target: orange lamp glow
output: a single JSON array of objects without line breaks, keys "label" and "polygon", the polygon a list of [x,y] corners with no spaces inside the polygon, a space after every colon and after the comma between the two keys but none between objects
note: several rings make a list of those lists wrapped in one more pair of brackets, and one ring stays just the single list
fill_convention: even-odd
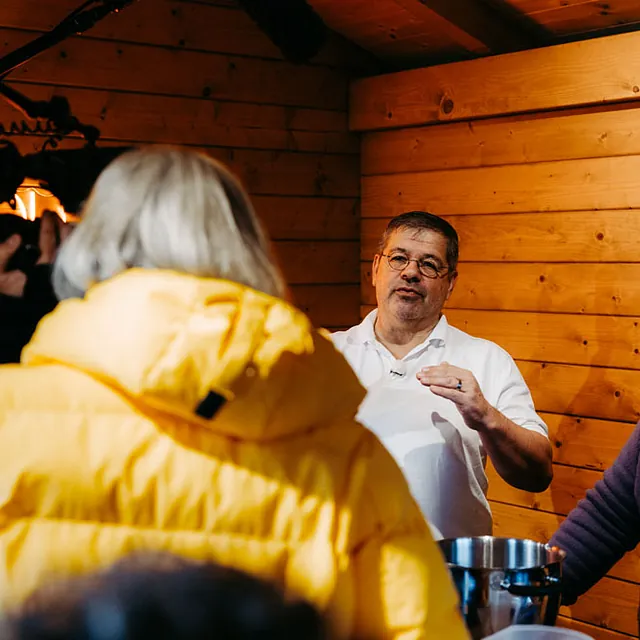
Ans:
[{"label": "orange lamp glow", "polygon": [[27,181],[20,186],[17,191],[15,196],[16,202],[16,207],[14,211],[7,203],[0,204],[0,214],[5,213],[15,214],[32,221],[41,216],[45,210],[55,211],[63,222],[71,222],[77,220],[76,216],[66,213],[59,201],[53,194],[36,183]]}]

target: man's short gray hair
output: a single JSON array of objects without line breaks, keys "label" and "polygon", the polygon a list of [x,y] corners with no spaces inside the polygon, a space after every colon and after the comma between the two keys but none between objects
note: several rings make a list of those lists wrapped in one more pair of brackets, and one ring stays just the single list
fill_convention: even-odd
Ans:
[{"label": "man's short gray hair", "polygon": [[384,252],[390,238],[395,231],[407,229],[418,231],[431,231],[436,232],[444,236],[447,241],[446,255],[449,271],[452,273],[456,271],[458,262],[459,250],[459,239],[456,231],[451,224],[442,218],[434,214],[423,211],[411,211],[398,215],[390,220],[380,241],[378,251],[381,255]]}]

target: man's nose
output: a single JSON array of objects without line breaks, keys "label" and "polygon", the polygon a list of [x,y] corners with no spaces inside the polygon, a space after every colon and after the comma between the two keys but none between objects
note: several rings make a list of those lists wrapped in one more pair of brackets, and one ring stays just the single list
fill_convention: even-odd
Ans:
[{"label": "man's nose", "polygon": [[417,263],[414,261],[410,261],[402,271],[401,275],[403,279],[408,280],[414,280],[419,279],[420,275],[420,271],[419,271]]}]

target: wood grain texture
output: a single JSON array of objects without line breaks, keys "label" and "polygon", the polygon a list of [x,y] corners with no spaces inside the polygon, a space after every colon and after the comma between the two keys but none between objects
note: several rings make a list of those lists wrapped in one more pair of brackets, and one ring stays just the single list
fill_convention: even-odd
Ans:
[{"label": "wood grain texture", "polygon": [[450,324],[474,336],[487,339],[500,345],[516,359],[590,366],[640,369],[640,317],[623,317],[603,315],[594,316],[567,314],[491,311],[467,309],[457,309],[448,307],[447,317]]},{"label": "wood grain texture", "polygon": [[291,284],[310,284],[314,283],[351,284],[357,285],[358,279],[357,242],[351,241],[336,242],[332,241],[283,241],[275,244],[277,258],[287,281]]},{"label": "wood grain texture", "polygon": [[[628,51],[638,46],[640,34],[630,33],[551,47],[368,78],[355,81],[351,86],[350,119],[352,130],[363,131],[396,128],[442,121],[459,120],[639,99],[640,73],[640,61],[628,59]],[[627,60],[623,68],[619,60]]]},{"label": "wood grain texture", "polygon": [[[531,391],[536,409],[540,412],[624,422],[637,422],[640,418],[640,372],[636,370],[587,366],[516,360],[517,365]],[[360,311],[361,318],[368,314],[374,307],[361,304]]]},{"label": "wood grain texture", "polygon": [[[574,605],[570,607],[563,607],[561,612],[567,619],[565,624],[571,628],[578,628],[572,626],[571,620],[592,625],[602,626],[628,634],[633,634],[634,620],[637,607],[637,578],[640,567],[640,556],[636,550],[629,553],[613,567],[608,577],[603,578]],[[515,506],[492,500],[491,507],[494,518],[494,535],[532,539],[542,542],[547,542],[564,518],[560,515]],[[571,489],[580,497],[589,487],[580,486],[589,478],[562,478],[569,482],[570,490],[562,486],[554,497],[558,504],[575,502]],[[490,469],[490,488],[493,483],[495,493],[503,497],[511,491],[508,487],[503,494],[502,482]],[[522,504],[532,502],[537,510],[552,503],[551,497],[540,494],[540,503],[536,503],[536,498],[521,500]],[[563,467],[556,467],[556,473]],[[568,474],[569,468],[564,468]]]},{"label": "wood grain texture", "polygon": [[[640,235],[640,210],[565,211],[512,215],[495,214],[442,216],[455,227],[460,239],[460,256],[463,261],[510,263],[516,262],[539,263],[636,263],[640,261],[637,239]],[[372,259],[389,217],[373,219],[363,218],[362,223],[362,260]]]},{"label": "wood grain texture", "polygon": [[[627,263],[609,264],[596,263],[556,264],[542,263],[460,262],[458,268],[459,276],[447,307],[459,309],[480,309],[496,311],[530,311],[560,313],[626,316],[634,316],[640,311],[640,265]],[[375,304],[375,292],[371,283],[371,262],[362,262],[361,270],[362,301],[366,304]],[[578,289],[575,285],[578,281],[582,283]]]},{"label": "wood grain texture", "polygon": [[556,622],[556,626],[574,630],[585,634],[589,637],[595,640],[628,640],[635,637],[630,635],[602,627],[598,627],[593,624],[576,620],[561,614]]},{"label": "wood grain texture", "polygon": [[[182,2],[175,0],[154,0],[134,3],[118,14],[109,15],[85,34],[83,38],[95,38],[190,50],[235,54],[260,58],[283,59],[280,51],[235,2],[224,3]],[[55,2],[39,2],[35,0],[4,0],[0,8],[0,26],[36,31],[45,31],[50,29],[78,6],[77,0],[59,0]],[[335,34],[329,34],[327,42],[321,51],[310,61],[310,65],[328,65],[362,71],[374,69],[372,56]]]},{"label": "wood grain texture", "polygon": [[[184,3],[167,0],[156,0],[151,3],[142,1],[134,3],[121,12],[109,15],[85,33],[85,37],[185,49],[192,49],[220,53],[229,53],[267,58],[282,59],[280,52],[255,25],[247,14],[236,7],[207,5],[200,3]],[[0,8],[0,26],[35,31],[46,31],[52,28],[79,5],[75,0],[58,0],[54,3],[35,2],[31,0],[5,0]]]},{"label": "wood grain texture", "polygon": [[358,156],[350,156],[323,154],[300,154],[283,151],[270,151],[205,148],[205,152],[228,165],[240,178],[251,193],[269,195],[296,195],[350,197],[356,197],[359,193],[358,168]]},{"label": "wood grain texture", "polygon": [[328,327],[351,326],[357,322],[358,314],[358,308],[357,299],[358,289],[357,285],[326,285],[296,285],[291,288],[292,302],[309,316],[314,325],[320,327]]},{"label": "wood grain texture", "polygon": [[349,240],[359,242],[358,234],[359,218],[358,200],[354,198],[348,199],[342,198],[258,196],[253,198],[254,205],[268,232],[272,239],[281,240]]},{"label": "wood grain texture", "polygon": [[[589,633],[585,627],[573,626],[570,620],[604,627],[608,629],[632,635],[637,627],[637,602],[638,586],[631,581],[636,581],[640,565],[640,558],[635,552],[626,555],[613,569],[609,577],[605,577],[583,596],[572,607],[562,607],[561,612],[567,618],[566,625]],[[494,516],[496,535],[504,535],[510,537],[524,537],[546,542],[560,523],[560,517],[492,502],[491,506]],[[606,634],[600,637],[608,638]]]},{"label": "wood grain texture", "polygon": [[609,0],[605,2],[598,0],[564,0],[560,2],[556,0],[509,0],[516,9],[523,11],[538,23],[556,35],[575,35],[593,31],[602,32],[611,27],[629,26],[640,22],[640,5],[634,0]]},{"label": "wood grain texture", "polygon": [[[494,520],[494,535],[508,537],[530,539],[540,542],[547,543],[560,525],[565,520],[563,516],[512,505],[491,501],[490,505]],[[612,577],[636,582],[640,564],[640,553],[635,550],[625,555],[614,567],[609,574]]]},{"label": "wood grain texture", "polygon": [[390,217],[406,211],[419,209],[442,215],[463,214],[479,214],[610,209],[627,209],[640,207],[640,190],[636,189],[637,177],[640,167],[640,156],[624,156],[519,165],[363,177],[362,183],[362,217]]},{"label": "wood grain texture", "polygon": [[[349,198],[352,202],[359,194],[358,157],[349,155],[300,153],[287,151],[271,150],[240,149],[219,147],[192,147],[224,163],[238,176],[251,195]],[[22,153],[31,153],[42,147],[43,138],[33,137],[10,138]],[[59,145],[59,149],[76,149],[83,146],[82,140],[70,138],[65,140]],[[137,146],[117,141],[104,141],[101,146],[117,146],[122,147]]]},{"label": "wood grain texture", "polygon": [[[348,75],[371,57],[335,36],[311,65],[291,65],[235,2],[213,3],[155,0],[137,3],[104,21],[81,37],[69,39],[12,73],[14,86],[36,101],[65,95],[78,119],[101,128],[103,145],[177,144],[199,149],[228,165],[243,181],[270,236],[274,239],[276,256],[291,287],[292,299],[319,326],[337,328],[352,325],[358,320],[359,284],[359,149],[357,137],[347,131],[346,92]],[[6,0],[0,8],[0,55],[28,41],[63,18],[77,3],[72,0],[41,4],[33,0]],[[39,150],[45,138],[36,136],[10,137],[23,154]],[[23,115],[3,102],[0,106],[0,123],[6,126]],[[79,148],[83,142],[73,136],[62,143],[60,148]]]},{"label": "wood grain texture", "polygon": [[532,493],[513,488],[501,479],[492,465],[488,465],[487,472],[489,484],[488,498],[493,501],[539,510],[554,514],[566,516],[594,485],[602,478],[602,472],[560,465],[554,465],[554,477],[549,489],[542,493]]},{"label": "wood grain texture", "polygon": [[517,361],[518,366],[531,390],[535,405],[539,411],[609,420],[634,422],[640,420],[640,372],[633,370],[573,365],[551,364],[537,362]]},{"label": "wood grain texture", "polygon": [[631,635],[637,634],[638,624],[637,616],[638,600],[638,585],[633,583],[605,577],[583,596],[572,607],[561,607],[561,613],[574,619],[621,632]]},{"label": "wood grain texture", "polygon": [[[445,311],[450,323],[471,334],[497,342],[513,356],[530,389],[538,412],[548,425],[554,456],[554,479],[549,489],[537,495],[508,486],[489,465],[489,493],[496,535],[547,541],[570,511],[613,463],[633,432],[640,413],[640,314],[639,189],[640,145],[637,129],[640,66],[620,63],[628,58],[619,45],[639,41],[638,34],[581,44],[425,69],[354,83],[351,126],[363,131],[361,257],[361,318],[377,303],[371,283],[371,261],[390,217],[416,208],[439,214],[453,224],[460,236],[459,280]],[[636,637],[640,553],[630,552],[593,588],[572,607],[562,609],[561,624],[604,640]],[[598,85],[589,60],[580,56],[595,50],[610,76]],[[529,0],[549,4],[562,11],[557,0]]]},{"label": "wood grain texture", "polygon": [[516,117],[507,117],[476,121],[446,123],[416,128],[407,128],[363,134],[362,143],[362,174],[370,175],[490,166],[639,154],[640,150],[640,135],[638,131],[639,107],[633,103],[620,105],[607,111],[601,107],[569,113],[536,114]]},{"label": "wood grain texture", "polygon": [[310,4],[328,26],[377,56],[395,62],[407,62],[418,59],[432,52],[457,55],[464,54],[469,47],[473,47],[472,38],[467,36],[466,42],[462,43],[441,27],[443,22],[437,15],[422,6],[419,14],[404,6],[402,2],[383,0],[349,0],[349,2],[337,2],[333,0],[310,0]]},{"label": "wood grain texture", "polygon": [[[189,97],[201,97],[214,99],[345,110],[347,105],[347,74],[331,68],[296,65],[284,61],[200,52],[109,41],[74,38],[62,43],[14,71],[11,75],[12,82],[28,81],[37,83]],[[34,34],[0,27],[0,56],[29,41]]]},{"label": "wood grain texture", "polygon": [[[358,151],[358,139],[340,129],[343,114],[339,112],[243,103],[223,102],[199,99],[49,87],[21,86],[21,90],[32,99],[47,99],[54,94],[62,94],[68,98],[77,117],[84,122],[97,126],[101,131],[103,139],[130,142],[150,142],[175,144],[350,154],[356,155]],[[0,121],[4,123],[22,117],[4,103],[0,105]]]},{"label": "wood grain texture", "polygon": [[595,640],[628,640],[635,637],[605,628],[596,626],[592,624],[573,619],[564,615],[559,615],[555,626],[571,629],[585,634]]},{"label": "wood grain texture", "polygon": [[[264,144],[279,149],[311,150],[304,147],[305,134],[340,134],[351,153],[357,153],[356,136],[347,134],[346,114],[340,111],[251,103],[116,92],[96,89],[86,89],[22,83],[19,89],[33,100],[47,100],[55,96],[64,96],[69,100],[77,117],[100,128],[104,138],[110,139],[227,146],[247,146],[259,148]],[[0,120],[3,124],[23,117],[21,113],[3,101],[0,105]],[[294,147],[296,136],[300,136],[300,145]],[[291,136],[290,140],[284,140],[286,135]]]},{"label": "wood grain texture", "polygon": [[608,420],[600,420],[575,416],[544,413],[540,412],[549,429],[549,437],[553,447],[553,459],[557,463],[603,471],[612,465],[626,442],[631,437],[636,425],[632,422],[623,422]]},{"label": "wood grain texture", "polygon": [[440,29],[444,31],[455,41],[471,51],[478,53],[491,52],[495,54],[521,50],[540,44],[540,39],[535,37],[532,31],[523,28],[523,21],[516,21],[498,6],[473,0],[395,0],[418,16],[422,7],[435,14],[440,20]]}]

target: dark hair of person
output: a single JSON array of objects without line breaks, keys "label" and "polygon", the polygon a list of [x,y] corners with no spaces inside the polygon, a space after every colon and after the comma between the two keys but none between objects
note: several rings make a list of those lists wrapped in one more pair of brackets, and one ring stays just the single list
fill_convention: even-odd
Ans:
[{"label": "dark hair of person", "polygon": [[107,570],[85,577],[50,584],[35,592],[8,621],[9,637],[13,640],[285,640],[326,640],[328,636],[322,616],[309,604],[300,600],[289,601],[278,588],[240,571],[209,563],[198,563],[164,554],[147,554],[128,557]]},{"label": "dark hair of person", "polygon": [[433,231],[441,234],[447,241],[446,257],[448,266],[450,272],[455,272],[457,268],[459,252],[459,239],[456,231],[451,224],[442,218],[434,214],[423,211],[411,211],[399,215],[391,219],[381,239],[378,252],[382,253],[386,247],[391,236],[395,231],[402,230],[414,230],[417,234],[421,231]]}]

